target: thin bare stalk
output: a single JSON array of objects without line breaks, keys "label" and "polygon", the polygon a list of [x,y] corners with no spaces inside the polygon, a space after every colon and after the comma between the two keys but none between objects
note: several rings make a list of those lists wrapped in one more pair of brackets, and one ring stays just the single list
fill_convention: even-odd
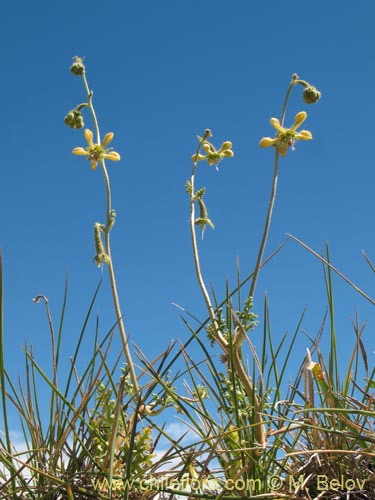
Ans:
[{"label": "thin bare stalk", "polygon": [[[132,358],[129,347],[128,339],[123,320],[123,316],[120,305],[111,251],[110,242],[110,232],[111,226],[110,222],[112,215],[111,190],[110,182],[104,159],[101,159],[100,162],[105,181],[107,206],[106,210],[107,222],[106,227],[104,231],[105,235],[105,250],[108,257],[108,267],[114,306],[118,326],[129,371],[129,372],[135,391],[138,392],[139,387]],[[95,129],[97,144],[101,144],[100,133],[98,122],[93,104],[92,103],[92,93],[89,88],[85,73],[84,71],[82,76],[88,99],[88,104],[93,120]]]},{"label": "thin bare stalk", "polygon": [[[279,152],[278,148],[275,148],[275,154],[273,178],[271,192],[263,234],[258,253],[257,259],[249,292],[249,297],[254,297],[255,290],[259,274],[264,253],[269,233],[277,190],[278,177],[279,157]],[[280,123],[282,127],[284,123],[287,105],[291,91],[297,80],[297,75],[294,75],[287,91],[282,110]]]},{"label": "thin bare stalk", "polygon": [[[192,241],[192,245],[195,268],[197,279],[205,301],[212,324],[215,330],[216,340],[225,352],[227,353],[228,343],[222,334],[218,325],[215,314],[214,309],[212,305],[211,300],[204,282],[201,270],[196,234],[195,217],[195,205],[194,188],[195,174],[197,163],[194,163],[190,180],[191,191],[190,198],[190,226]],[[198,155],[204,139],[202,139],[199,144],[197,154]]]}]

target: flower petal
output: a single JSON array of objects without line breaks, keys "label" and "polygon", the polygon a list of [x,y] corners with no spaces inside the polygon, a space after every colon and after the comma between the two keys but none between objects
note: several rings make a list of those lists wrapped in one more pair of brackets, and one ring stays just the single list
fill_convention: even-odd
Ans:
[{"label": "flower petal", "polygon": [[215,153],[216,151],[216,150],[212,144],[210,142],[206,141],[207,142],[203,143],[203,150],[207,153]]},{"label": "flower petal", "polygon": [[85,129],[84,134],[86,140],[90,147],[92,147],[94,146],[93,141],[93,132],[91,130],[87,129]]},{"label": "flower petal", "polygon": [[203,160],[207,157],[205,155],[197,154],[199,155],[194,154],[193,156],[192,154],[191,160],[195,163],[199,161]]},{"label": "flower petal", "polygon": [[106,134],[101,144],[101,148],[102,146],[103,148],[111,142],[114,136],[114,133],[112,132],[110,132]]},{"label": "flower petal", "polygon": [[80,147],[77,147],[72,150],[72,152],[73,154],[78,155],[88,155],[88,153],[84,148]]},{"label": "flower petal", "polygon": [[103,154],[103,158],[114,161],[120,161],[121,157],[120,154],[114,151],[113,151]]},{"label": "flower petal", "polygon": [[274,145],[275,144],[278,142],[278,139],[276,138],[273,139],[269,137],[263,137],[259,143],[259,146],[262,148]]},{"label": "flower petal", "polygon": [[284,143],[280,145],[278,149],[279,149],[279,152],[281,156],[285,157],[287,152],[288,146],[288,144],[286,143]]},{"label": "flower petal", "polygon": [[234,157],[234,153],[233,150],[229,149],[225,149],[227,150],[223,150],[221,154],[224,157]]},{"label": "flower petal", "polygon": [[97,160],[93,160],[91,163],[91,169],[94,170],[96,169],[98,161]]},{"label": "flower petal", "polygon": [[301,131],[295,134],[295,138],[301,140],[311,140],[312,138],[312,133],[309,131],[305,130],[301,130]]},{"label": "flower petal", "polygon": [[230,141],[225,141],[221,146],[220,150],[222,151],[231,149],[232,147],[232,142]]},{"label": "flower petal", "polygon": [[270,122],[273,127],[280,133],[285,133],[286,129],[280,125],[280,123],[278,119],[276,118],[271,118]]},{"label": "flower petal", "polygon": [[304,111],[300,111],[295,117],[295,122],[292,128],[293,132],[294,131],[305,121],[307,117],[307,113]]}]

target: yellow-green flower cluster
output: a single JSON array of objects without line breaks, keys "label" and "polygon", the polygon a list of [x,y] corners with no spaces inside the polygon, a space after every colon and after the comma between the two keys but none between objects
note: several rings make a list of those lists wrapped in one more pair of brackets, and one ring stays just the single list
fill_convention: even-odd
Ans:
[{"label": "yellow-green flower cluster", "polygon": [[307,117],[307,113],[304,111],[300,111],[295,117],[295,124],[289,129],[282,127],[278,119],[276,118],[271,118],[270,122],[277,132],[275,138],[263,137],[259,144],[262,148],[270,146],[273,146],[277,148],[282,156],[286,155],[288,147],[292,147],[293,150],[297,140],[312,140],[312,135],[310,131],[304,130],[297,132],[297,128],[304,122]]},{"label": "yellow-green flower cluster", "polygon": [[[200,154],[200,153],[192,155],[192,161],[195,163],[199,161],[206,160],[209,166],[213,165],[217,166],[222,159],[226,157],[233,157],[234,153],[232,149],[232,141],[224,141],[219,150],[216,149],[211,142],[204,140],[202,145],[202,149],[204,150],[206,154]],[[199,141],[203,139],[198,136]]]},{"label": "yellow-green flower cluster", "polygon": [[107,133],[104,138],[100,145],[93,142],[93,133],[90,129],[85,129],[84,134],[86,140],[89,146],[85,148],[77,147],[73,149],[72,153],[76,155],[82,155],[87,156],[87,158],[91,163],[91,167],[93,170],[97,167],[97,163],[102,160],[106,159],[114,161],[118,161],[121,159],[120,154],[110,149],[105,148],[112,140],[114,136],[113,132]]}]

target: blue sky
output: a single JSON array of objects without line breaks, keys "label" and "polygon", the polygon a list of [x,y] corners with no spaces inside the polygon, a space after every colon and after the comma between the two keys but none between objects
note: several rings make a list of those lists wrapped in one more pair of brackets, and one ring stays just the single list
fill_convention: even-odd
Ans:
[{"label": "blue sky", "polygon": [[[137,1],[66,1],[62,3],[14,1],[3,6],[0,35],[2,51],[2,181],[0,185],[0,240],[4,263],[6,360],[10,372],[16,375],[22,364],[22,343],[32,343],[37,358],[44,359],[49,354],[49,333],[43,307],[30,300],[40,292],[47,296],[57,325],[64,290],[65,274],[69,272],[69,290],[63,348],[68,360],[101,273],[93,263],[93,224],[105,218],[104,183],[99,169],[92,173],[85,159],[71,155],[72,147],[84,145],[83,133],[64,126],[63,117],[85,98],[82,82],[68,71],[74,55],[84,56],[102,132],[114,131],[113,147],[122,154],[122,162],[108,164],[118,219],[112,233],[112,250],[127,331],[147,356],[153,357],[168,345],[170,339],[187,339],[188,333],[172,303],[181,304],[203,320],[205,313],[194,272],[188,223],[189,207],[184,185],[191,172],[190,158],[197,146],[196,136],[209,126],[215,145],[231,139],[236,157],[221,164],[219,172],[200,164],[197,183],[207,188],[206,201],[216,230],[207,229],[201,248],[202,267],[207,283],[213,282],[219,296],[224,292],[227,276],[234,287],[237,255],[243,276],[253,269],[266,213],[273,168],[273,149],[262,150],[257,146],[261,137],[274,134],[268,119],[279,116],[286,89],[294,72],[320,89],[323,97],[318,105],[306,107],[297,89],[290,100],[286,124],[292,124],[295,113],[305,109],[309,115],[304,127],[311,131],[315,140],[300,144],[281,161],[278,196],[266,254],[270,253],[291,233],[319,251],[328,240],[333,263],[369,294],[375,296],[375,279],[360,253],[363,248],[375,261],[374,214],[373,91],[375,84],[373,23],[375,8],[371,1],[347,2],[257,2],[246,0]],[[294,242],[290,242],[262,272],[254,305],[261,318],[265,291],[270,301],[272,329],[276,340],[296,327],[301,312],[308,307],[303,327],[312,337],[318,331],[326,308],[324,281],[320,263]],[[351,322],[358,308],[360,320],[370,322],[365,335],[372,367],[374,309],[339,279],[335,279],[337,333],[343,361],[355,343]],[[106,273],[104,269],[104,282],[95,308],[103,335],[115,321]],[[301,331],[298,347],[301,358],[308,343]],[[87,115],[86,126],[93,127]]]}]

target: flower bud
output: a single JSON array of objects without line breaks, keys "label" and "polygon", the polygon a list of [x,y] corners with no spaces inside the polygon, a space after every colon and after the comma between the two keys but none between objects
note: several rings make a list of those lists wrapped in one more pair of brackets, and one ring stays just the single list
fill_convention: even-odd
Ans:
[{"label": "flower bud", "polygon": [[313,86],[309,86],[304,89],[303,94],[303,98],[305,103],[308,104],[316,103],[320,98],[321,97],[321,93]]},{"label": "flower bud", "polygon": [[74,120],[75,116],[74,111],[70,111],[65,117],[64,120],[65,124],[69,125],[74,127]]},{"label": "flower bud", "polygon": [[75,127],[78,129],[80,129],[84,127],[84,124],[83,117],[84,116],[80,115],[76,117],[75,122]]},{"label": "flower bud", "polygon": [[70,68],[70,70],[74,75],[79,76],[83,75],[85,71],[85,66],[84,66],[82,58],[75,56],[74,58],[74,62]]}]

